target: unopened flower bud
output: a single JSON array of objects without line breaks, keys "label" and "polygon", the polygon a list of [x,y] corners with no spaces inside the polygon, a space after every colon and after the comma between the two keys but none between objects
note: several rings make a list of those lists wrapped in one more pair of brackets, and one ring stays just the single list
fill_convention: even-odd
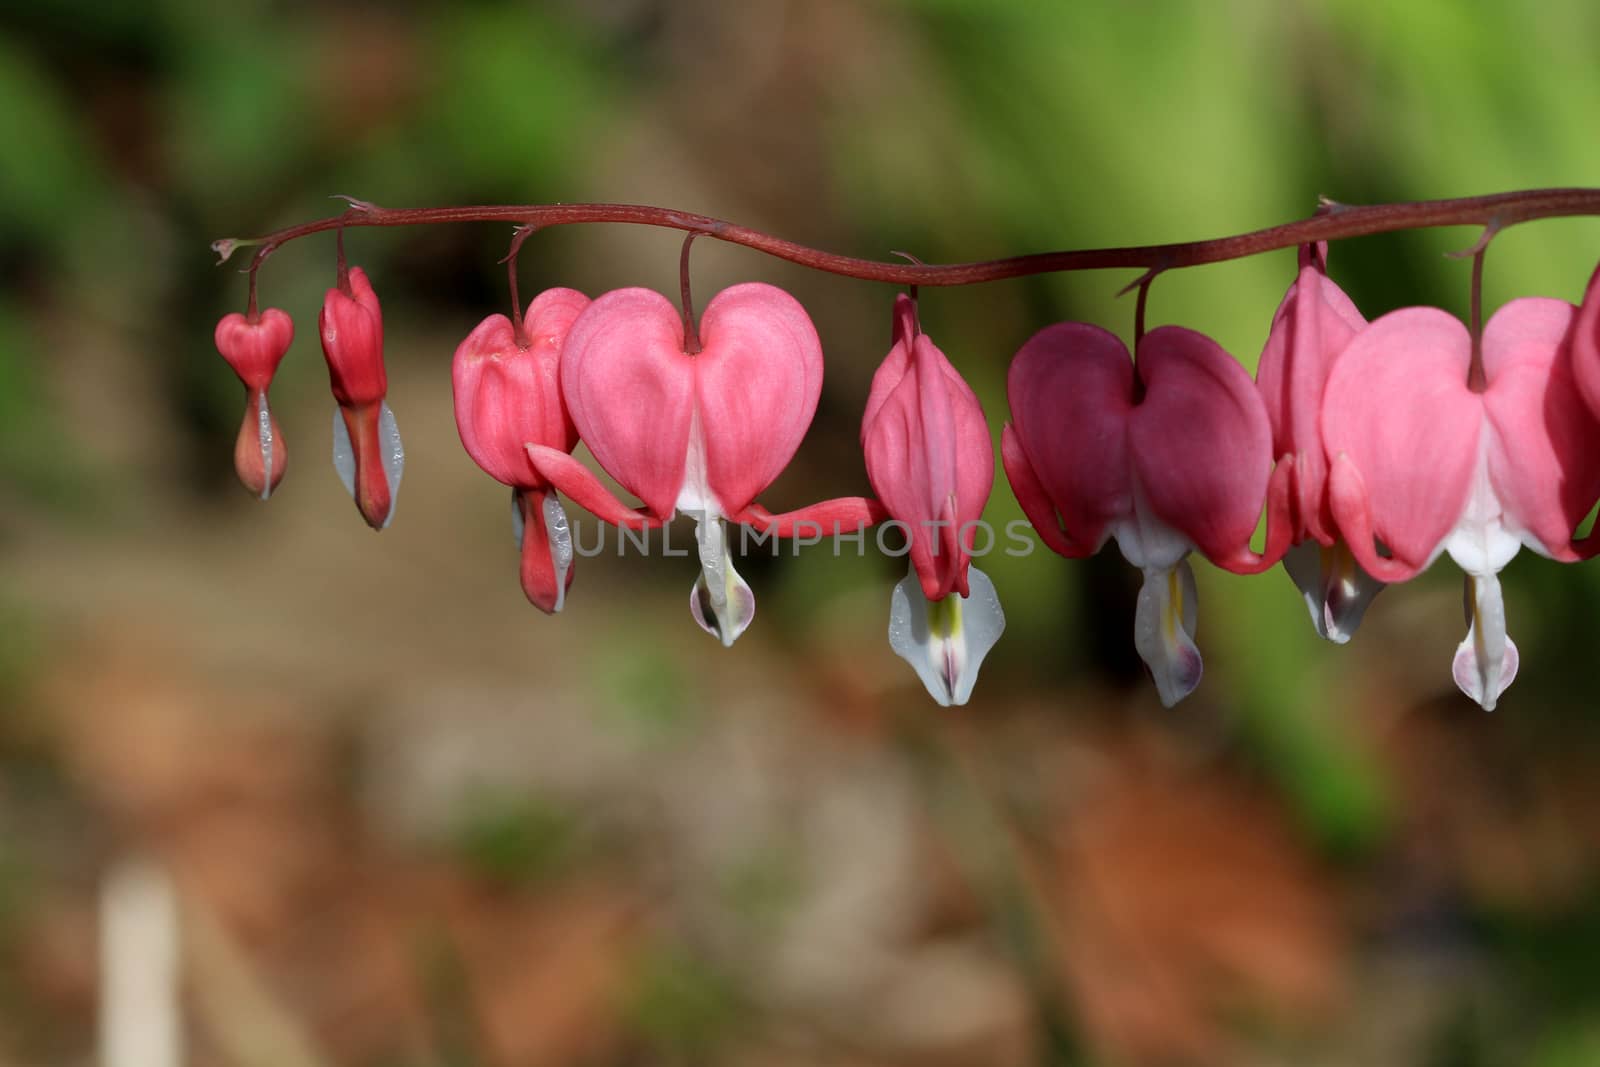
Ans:
[{"label": "unopened flower bud", "polygon": [[281,481],[286,470],[287,452],[278,424],[270,409],[268,395],[274,373],[293,340],[293,322],[281,309],[269,308],[252,321],[240,313],[231,313],[220,319],[215,332],[215,345],[246,387],[246,408],[235,447],[235,467],[242,484],[261,499],[266,500]]},{"label": "unopened flower bud", "polygon": [[382,348],[383,334],[380,304],[362,268],[352,267],[341,285],[328,290],[319,319],[322,344],[329,370],[331,390],[339,408],[334,420],[334,466],[368,524],[375,529],[385,528],[392,518],[404,457],[394,417],[385,400],[387,384]]}]

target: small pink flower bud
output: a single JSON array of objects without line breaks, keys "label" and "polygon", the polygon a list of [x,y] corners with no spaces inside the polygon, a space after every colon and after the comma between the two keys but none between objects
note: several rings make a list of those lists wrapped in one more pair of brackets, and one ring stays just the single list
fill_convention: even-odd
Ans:
[{"label": "small pink flower bud", "polygon": [[319,319],[322,344],[329,370],[331,390],[340,409],[335,421],[334,463],[368,525],[381,530],[391,521],[403,464],[403,453],[393,416],[386,402],[387,380],[383,357],[383,329],[379,302],[362,268],[350,268],[342,286],[328,290]]},{"label": "small pink flower bud", "polygon": [[329,370],[331,390],[341,408],[375,404],[383,400],[388,389],[383,356],[383,331],[380,304],[362,268],[354,267],[348,271],[348,292],[336,286],[327,291],[319,319],[322,343]]},{"label": "small pink flower bud", "polygon": [[281,481],[286,469],[287,451],[278,425],[270,410],[268,395],[271,379],[293,339],[293,322],[281,309],[269,308],[253,322],[240,313],[230,313],[220,320],[215,331],[215,343],[219,351],[245,385],[247,402],[234,453],[236,471],[242,483],[262,500],[267,499]]},{"label": "small pink flower bud", "polygon": [[559,381],[560,351],[573,322],[590,300],[572,289],[556,288],[541,293],[529,307],[525,320],[526,347],[518,344],[511,321],[500,313],[486,317],[456,349],[452,369],[455,416],[460,438],[469,455],[487,473],[513,489],[513,522],[522,555],[521,582],[529,601],[549,615],[560,611],[573,577],[573,547],[565,512],[554,490],[532,464],[525,446],[536,444],[571,452],[579,437],[563,401]]}]

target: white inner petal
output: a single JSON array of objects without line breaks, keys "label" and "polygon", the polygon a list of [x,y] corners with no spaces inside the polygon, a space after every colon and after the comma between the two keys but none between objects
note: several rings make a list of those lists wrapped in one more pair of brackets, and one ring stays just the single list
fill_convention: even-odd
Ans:
[{"label": "white inner petal", "polygon": [[272,422],[266,392],[262,391],[257,396],[258,437],[264,475],[260,498],[263,502],[268,499],[272,490],[274,462]]},{"label": "white inner petal", "polygon": [[970,697],[983,661],[1004,630],[1005,618],[993,582],[976,567],[968,567],[969,596],[965,599],[954,593],[931,605],[926,599],[914,569],[896,585],[892,595],[888,635],[891,648],[911,665],[931,696],[942,706],[964,705]]},{"label": "white inner petal", "polygon": [[1343,540],[1328,548],[1310,539],[1290,547],[1283,560],[1284,568],[1301,592],[1314,626],[1321,637],[1338,645],[1348,642],[1358,627],[1368,606],[1385,585],[1366,574]]},{"label": "white inner petal", "polygon": [[721,641],[725,647],[732,645],[752,621],[755,609],[754,593],[733,566],[728,549],[725,523],[719,518],[696,514],[696,533],[702,570],[691,590],[690,602],[692,615],[704,630]]},{"label": "white inner petal", "polygon": [[568,574],[571,567],[574,553],[572,535],[564,509],[556,493],[552,490],[545,495],[542,506],[542,514],[556,579],[556,598],[553,610],[558,612],[563,608]]},{"label": "white inner petal", "polygon": [[1497,573],[1515,556],[1522,543],[1521,532],[1508,524],[1503,505],[1495,493],[1489,477],[1488,454],[1490,435],[1495,432],[1485,416],[1479,435],[1478,455],[1467,503],[1455,526],[1445,538],[1442,546],[1462,570],[1473,576]]},{"label": "white inner petal", "polygon": [[1193,639],[1197,622],[1197,593],[1192,571],[1187,560],[1181,560],[1172,568],[1145,568],[1145,577],[1137,603],[1135,625],[1135,646],[1152,675],[1164,707],[1172,707],[1196,688],[1203,672],[1202,659]]},{"label": "white inner petal", "polygon": [[382,401],[378,429],[379,442],[383,452],[383,464],[390,495],[390,508],[384,522],[384,529],[392,522],[395,513],[404,464],[404,452],[395,418],[387,402]]},{"label": "white inner petal", "polygon": [[355,461],[353,448],[341,409],[336,404],[333,415],[333,432],[332,459],[336,472],[347,492],[353,498],[355,494]]},{"label": "white inner petal", "polygon": [[1155,516],[1137,477],[1132,477],[1133,515],[1115,521],[1109,529],[1125,559],[1136,568],[1165,570],[1175,567],[1194,546],[1187,537]]},{"label": "white inner petal", "polygon": [[[380,408],[378,430],[379,446],[382,450],[382,461],[390,496],[390,507],[382,528],[387,528],[395,514],[398,492],[403,472],[404,452],[395,418],[387,402],[383,401]],[[332,456],[334,467],[347,492],[354,498],[356,466],[353,446],[340,408],[336,405],[333,417],[333,433]]]},{"label": "white inner petal", "polygon": [[720,503],[710,489],[707,480],[707,473],[705,439],[699,410],[696,404],[692,414],[684,470],[684,477],[675,506],[681,511],[715,517],[724,515]]},{"label": "white inner petal", "polygon": [[1453,677],[1460,689],[1487,710],[1494,710],[1499,697],[1515,678],[1519,664],[1519,652],[1506,631],[1503,597],[1497,575],[1466,576],[1464,597],[1469,626],[1468,633],[1457,649],[1452,668]]}]

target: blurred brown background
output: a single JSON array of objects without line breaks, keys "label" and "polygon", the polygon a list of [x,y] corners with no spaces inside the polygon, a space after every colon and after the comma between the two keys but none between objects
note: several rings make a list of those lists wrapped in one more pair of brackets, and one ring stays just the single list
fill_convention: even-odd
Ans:
[{"label": "blurred brown background", "polygon": [[[207,244],[334,212],[338,193],[393,205],[617,199],[706,212],[844,253],[951,261],[1057,248],[1215,237],[1308,214],[1320,193],[1357,203],[1600,182],[1598,12],[1582,0],[1460,6],[1447,0],[1080,4],[952,0],[386,4],[65,3],[0,6],[0,1066],[109,1062],[175,1016],[185,1065],[1042,1064],[1582,1065],[1600,1063],[1600,791],[1590,679],[1597,570],[1522,557],[1507,572],[1508,610],[1523,672],[1492,716],[1455,693],[1448,660],[1464,629],[1451,565],[1380,597],[1350,647],[1319,643],[1288,580],[1200,574],[1206,681],[1184,705],[1163,712],[1131,649],[1135,573],[1118,559],[988,558],[1010,622],[966,709],[938,710],[884,640],[888,595],[904,561],[815,550],[740,563],[758,596],[758,621],[732,651],[704,638],[686,614],[693,562],[635,554],[581,560],[565,613],[547,620],[519,592],[504,493],[461,452],[450,413],[449,354],[481,316],[504,307],[505,226],[352,232],[347,244],[384,299],[392,402],[410,459],[393,528],[378,536],[363,525],[327,462],[331,410],[314,318],[334,269],[330,236],[288,246],[262,270],[262,300],[294,315],[298,336],[272,391],[291,455],[284,486],[263,506],[232,480],[241,391],[210,343],[215,319],[244,305],[244,277],[213,265]],[[867,489],[856,440],[869,377],[886,350],[891,289],[816,275],[704,240],[695,246],[697,293],[755,278],[786,286],[812,311],[830,361],[820,413],[795,463],[764,499],[776,510]],[[998,436],[1009,355],[1040,325],[1073,316],[1131,332],[1125,276],[1096,273],[923,294],[923,323],[981,395]],[[1333,249],[1331,268],[1369,317],[1415,302],[1466,311],[1466,231],[1365,238]],[[1209,331],[1252,368],[1295,261],[1288,252],[1163,277],[1149,315]],[[523,288],[676,287],[677,235],[613,226],[541,233],[523,252]],[[1488,307],[1525,293],[1576,299],[1594,263],[1600,224],[1584,219],[1519,226],[1488,257]],[[1002,477],[985,517],[998,526],[1020,514]]]}]

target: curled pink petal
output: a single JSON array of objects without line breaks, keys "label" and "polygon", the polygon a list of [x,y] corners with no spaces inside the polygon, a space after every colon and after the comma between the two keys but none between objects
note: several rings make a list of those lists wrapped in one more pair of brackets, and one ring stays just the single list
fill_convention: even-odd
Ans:
[{"label": "curled pink petal", "polygon": [[526,448],[532,465],[544,482],[554,486],[579,505],[606,522],[635,529],[660,527],[666,519],[629,508],[618,500],[589,469],[568,453],[539,444],[528,444]]},{"label": "curled pink petal", "polygon": [[752,504],[731,519],[782,539],[798,535],[814,536],[851,534],[888,519],[888,513],[879,501],[863,497],[832,498],[782,514],[773,514],[759,504]]}]

